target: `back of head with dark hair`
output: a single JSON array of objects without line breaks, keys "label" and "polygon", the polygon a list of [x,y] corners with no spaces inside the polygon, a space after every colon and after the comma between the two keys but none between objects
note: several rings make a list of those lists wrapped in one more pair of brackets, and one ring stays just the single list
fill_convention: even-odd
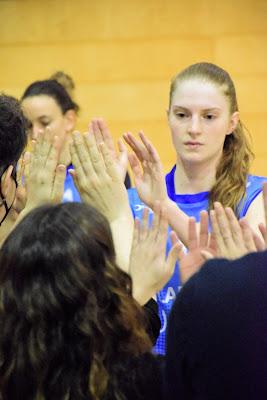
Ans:
[{"label": "back of head with dark hair", "polygon": [[20,108],[19,102],[13,97],[2,94],[0,96],[0,168],[2,173],[9,165],[15,165],[21,155],[23,150],[25,147],[27,142],[26,125],[26,120]]},{"label": "back of head with dark hair", "polygon": [[57,80],[53,79],[49,79],[47,80],[35,81],[27,87],[25,91],[22,96],[21,101],[29,97],[35,96],[44,95],[52,97],[56,102],[64,115],[68,110],[73,110],[78,113],[79,106],[74,102],[69,94],[65,88]]},{"label": "back of head with dark hair", "polygon": [[150,343],[145,332],[142,312],[131,296],[131,278],[116,266],[111,232],[107,220],[93,208],[80,203],[66,203],[55,206],[44,206],[33,211],[15,228],[3,245],[0,254],[0,395],[4,399],[31,399],[42,398],[62,400],[66,398],[78,400],[87,398],[100,400],[108,389],[116,399],[119,392],[116,379],[116,366],[120,360],[139,355],[150,349]]}]

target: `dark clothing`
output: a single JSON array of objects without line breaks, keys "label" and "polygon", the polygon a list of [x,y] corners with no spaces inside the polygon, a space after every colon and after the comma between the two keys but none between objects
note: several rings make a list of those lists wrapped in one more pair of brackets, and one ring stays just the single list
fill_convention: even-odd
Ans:
[{"label": "dark clothing", "polygon": [[131,188],[131,181],[129,173],[127,172],[125,177],[124,184],[126,188],[127,189]]},{"label": "dark clothing", "polygon": [[166,367],[164,376],[166,385],[166,399],[171,400],[262,400],[267,399],[267,252],[250,254],[240,259],[234,261],[220,260],[212,260],[205,264],[202,269],[189,280],[178,295],[171,313],[168,329]]},{"label": "dark clothing", "polygon": [[[163,400],[162,393],[162,360],[160,356],[155,356],[149,352],[139,357],[129,359],[121,363],[117,363],[114,369],[115,375],[117,378],[117,385],[123,395],[125,400]],[[106,395],[103,400],[114,400],[114,393],[112,388],[109,388]]]},{"label": "dark clothing", "polygon": [[144,311],[146,315],[147,323],[147,332],[154,346],[158,338],[160,332],[161,324],[160,318],[158,312],[158,307],[157,303],[154,299],[150,299],[143,307]]},{"label": "dark clothing", "polygon": [[[162,380],[163,358],[149,353],[147,353],[139,357],[124,359],[120,362],[118,359],[114,364],[112,374],[117,377],[116,380],[116,385],[120,390],[123,395],[125,400],[163,400],[162,393]],[[146,330],[153,344],[155,343],[159,335],[161,325],[158,313],[158,307],[157,303],[154,299],[150,299],[143,307],[147,322]],[[109,387],[107,394],[104,398],[104,400],[114,400],[114,388]]]}]

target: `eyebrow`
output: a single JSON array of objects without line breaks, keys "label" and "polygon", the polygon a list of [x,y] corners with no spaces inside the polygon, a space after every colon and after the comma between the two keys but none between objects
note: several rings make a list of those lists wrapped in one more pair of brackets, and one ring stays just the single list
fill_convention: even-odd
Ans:
[{"label": "eyebrow", "polygon": [[[203,109],[201,111],[207,112],[210,111],[221,111],[221,109],[217,107],[213,107],[209,108]],[[182,106],[176,105],[175,106],[174,104],[173,109],[180,109],[185,111],[189,111],[191,110],[187,108]]]}]

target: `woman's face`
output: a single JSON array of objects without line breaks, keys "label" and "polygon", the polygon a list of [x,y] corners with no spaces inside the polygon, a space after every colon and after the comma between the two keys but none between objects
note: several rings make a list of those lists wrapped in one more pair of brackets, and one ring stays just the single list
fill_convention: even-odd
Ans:
[{"label": "woman's face", "polygon": [[[46,127],[50,127],[52,135],[57,135],[60,143],[62,147],[65,142],[67,135],[73,128],[74,122],[70,121],[69,114],[69,110],[63,115],[61,108],[53,98],[47,95],[38,95],[25,98],[22,102],[22,109],[24,114],[30,123],[29,130],[29,134],[32,140],[37,138],[38,132],[42,132]],[[70,110],[72,112],[74,111]]]},{"label": "woman's face", "polygon": [[233,132],[238,122],[238,112],[230,115],[230,106],[227,98],[221,89],[214,84],[195,79],[195,80],[190,79],[179,83],[173,94],[168,117],[172,136],[172,140],[178,156],[182,162],[198,163],[210,161],[218,161],[222,154],[225,137]]}]

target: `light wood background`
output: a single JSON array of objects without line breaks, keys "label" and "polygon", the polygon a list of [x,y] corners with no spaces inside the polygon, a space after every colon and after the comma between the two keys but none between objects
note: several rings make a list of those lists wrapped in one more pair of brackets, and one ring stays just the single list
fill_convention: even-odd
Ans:
[{"label": "light wood background", "polygon": [[194,62],[207,61],[216,63],[229,71],[236,85],[242,119],[251,132],[256,158],[251,171],[267,176],[267,0],[261,0],[89,0],[0,0],[0,90],[15,96],[20,97],[26,86],[35,80],[48,78],[53,72],[61,69],[72,76],[76,84],[75,98],[81,107],[78,127],[83,130],[92,116],[103,116],[108,122],[116,139],[126,130],[136,132],[142,128],[157,147],[166,170],[171,167],[175,159],[170,140],[166,117],[170,79],[181,69]]}]

